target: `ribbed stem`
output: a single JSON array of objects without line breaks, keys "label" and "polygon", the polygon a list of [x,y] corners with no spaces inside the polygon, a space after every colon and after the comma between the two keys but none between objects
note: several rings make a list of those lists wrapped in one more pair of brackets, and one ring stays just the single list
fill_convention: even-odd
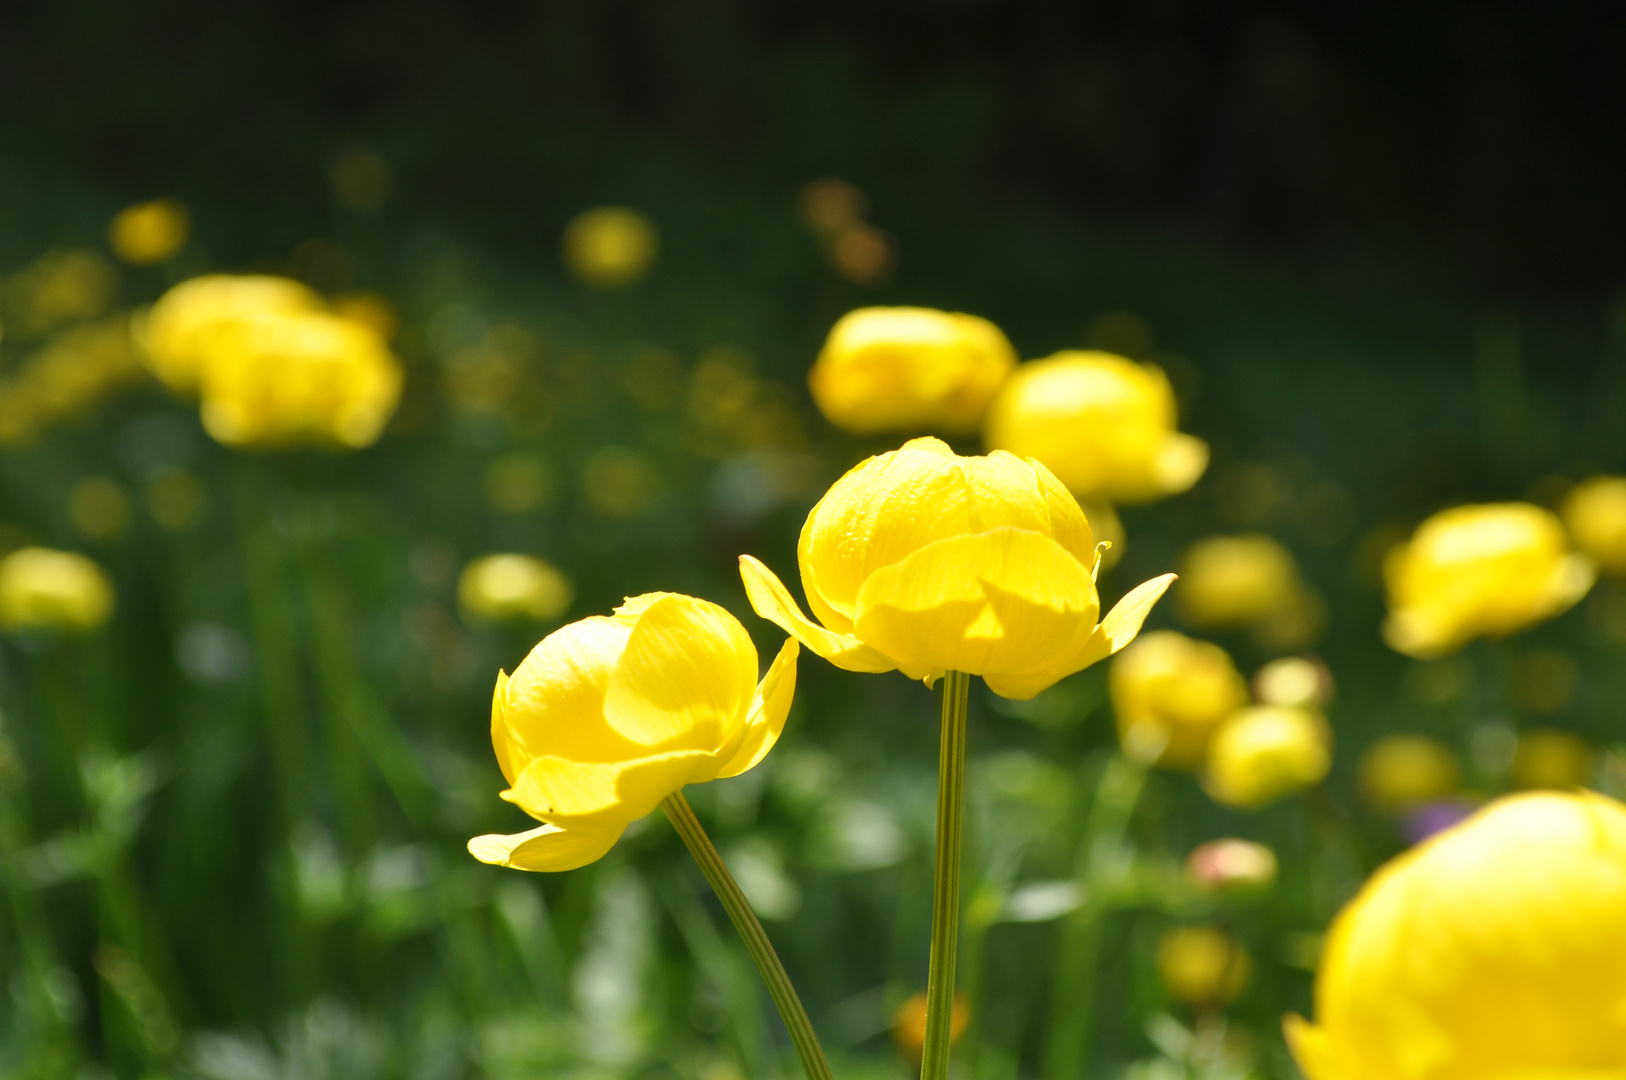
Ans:
[{"label": "ribbed stem", "polygon": [[832,1080],[832,1074],[807,1014],[764,929],[717,850],[705,832],[682,793],[677,791],[663,799],[660,805],[699,866],[729,916],[757,967],[782,1018],[803,1064],[808,1080]]},{"label": "ribbed stem", "polygon": [[960,910],[960,882],[967,713],[970,675],[951,671],[944,675],[933,899],[933,912],[927,994],[927,1017],[922,1056],[922,1080],[945,1080],[949,1067]]}]

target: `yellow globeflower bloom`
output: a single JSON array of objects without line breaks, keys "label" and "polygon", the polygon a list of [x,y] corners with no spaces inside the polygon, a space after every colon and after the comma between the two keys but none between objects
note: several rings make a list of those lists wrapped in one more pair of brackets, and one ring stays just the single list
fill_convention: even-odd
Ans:
[{"label": "yellow globeflower bloom", "polygon": [[109,244],[115,254],[123,261],[134,264],[149,264],[163,261],[180,249],[189,236],[190,218],[184,205],[173,199],[160,199],[127,207],[115,216],[109,228]]},{"label": "yellow globeflower bloom", "polygon": [[523,618],[546,620],[558,616],[568,608],[574,596],[572,585],[558,569],[546,561],[522,554],[493,554],[474,560],[464,570],[459,580],[458,597],[463,610],[480,618],[495,621]]},{"label": "yellow globeflower bloom", "polygon": [[493,700],[492,739],[499,765],[510,786],[501,796],[544,824],[525,833],[475,837],[468,848],[481,861],[520,869],[558,871],[580,867],[603,856],[626,828],[684,785],[737,775],[756,765],[777,741],[793,698],[798,645],[789,639],[759,685],[757,652],[745,630],[725,609],[706,601],[672,593],[652,593],[630,598],[609,617],[594,616],[567,625],[542,640],[510,676],[499,673]]},{"label": "yellow globeflower bloom", "polygon": [[79,554],[27,546],[0,559],[0,629],[37,629],[94,630],[106,622],[112,611],[114,595],[111,582],[95,562]]},{"label": "yellow globeflower bloom", "polygon": [[245,318],[268,314],[321,310],[323,301],[316,293],[292,279],[270,276],[209,275],[188,280],[170,289],[132,325],[146,367],[171,390],[183,393],[195,391],[223,330]]},{"label": "yellow globeflower bloom", "polygon": [[1526,795],[1500,800],[1396,859],[1375,874],[1333,922],[1315,984],[1316,1025],[1291,1015],[1284,1024],[1290,1048],[1309,1080],[1611,1080],[1626,1075],[1626,828],[1626,806],[1598,794]]},{"label": "yellow globeflower bloom", "polygon": [[923,438],[860,463],[833,485],[806,518],[798,553],[804,591],[821,625],[805,617],[781,581],[757,559],[741,556],[742,578],[754,609],[845,671],[882,672],[896,669],[930,684],[949,670],[981,675],[995,693],[1014,699],[1028,699],[1062,678],[1112,654],[1131,641],[1174,575],[1164,575],[1135,588],[1102,621],[1095,584],[1096,546],[1089,525],[1071,494],[1041,465],[999,451],[985,457],[961,457],[936,438]]},{"label": "yellow globeflower bloom", "polygon": [[602,207],[582,212],[567,225],[563,239],[563,257],[569,271],[584,283],[594,287],[607,288],[631,284],[644,277],[652,266],[658,253],[658,236],[653,224],[646,216],[633,210],[615,207]]},{"label": "yellow globeflower bloom", "polygon": [[1324,778],[1331,766],[1331,734],[1324,716],[1306,709],[1282,706],[1253,706],[1236,713],[1221,726],[1209,745],[1204,786],[1216,801],[1239,808],[1254,809],[1290,792],[1315,784]]},{"label": "yellow globeflower bloom", "polygon": [[312,311],[260,316],[237,320],[222,329],[201,376],[202,418],[205,429],[220,442],[231,446],[275,447],[305,444],[323,444],[355,449],[373,444],[398,404],[403,377],[400,365],[373,327],[329,313]]},{"label": "yellow globeflower bloom", "polygon": [[1192,544],[1183,555],[1180,568],[1182,586],[1179,597],[1182,614],[1194,625],[1209,627],[1233,626],[1248,623],[1285,610],[1297,601],[1302,588],[1293,556],[1283,545],[1267,536],[1252,533],[1207,538]]},{"label": "yellow globeflower bloom", "polygon": [[1236,940],[1219,930],[1203,927],[1184,927],[1165,932],[1158,941],[1156,963],[1159,977],[1170,997],[1184,1004],[1200,1007],[1208,1007],[1226,1003],[1239,997],[1251,980],[1253,966],[1250,955]]},{"label": "yellow globeflower bloom", "polygon": [[1173,631],[1158,631],[1142,636],[1115,658],[1109,671],[1109,689],[1121,742],[1128,754],[1138,760],[1178,769],[1194,769],[1201,764],[1211,738],[1220,723],[1248,702],[1246,684],[1228,654],[1216,644],[1195,641]]},{"label": "yellow globeflower bloom", "polygon": [[1581,482],[1569,494],[1561,507],[1562,518],[1577,548],[1595,560],[1606,573],[1613,575],[1626,574],[1626,477],[1598,476]]},{"label": "yellow globeflower bloom", "polygon": [[860,436],[887,431],[938,430],[959,435],[975,431],[991,398],[1016,363],[1015,350],[996,325],[977,316],[914,307],[870,307],[851,311],[836,323],[808,376],[811,393],[822,414],[835,426]]},{"label": "yellow globeflower bloom", "polygon": [[985,446],[1039,459],[1079,497],[1099,497],[1122,503],[1147,502],[1185,491],[1203,474],[1210,456],[1206,442],[1176,431],[1176,404],[1170,384],[1161,369],[1106,352],[1069,350],[1018,367],[993,401],[984,425]]},{"label": "yellow globeflower bloom", "polygon": [[1558,517],[1531,504],[1507,503],[1463,506],[1443,511],[1426,520],[1407,543],[1396,546],[1385,559],[1384,572],[1391,610],[1382,630],[1386,642],[1396,650],[1421,659],[1449,654],[1476,637],[1506,635],[1565,611],[1586,593],[1595,579],[1595,565],[1586,556],[1572,552]]},{"label": "yellow globeflower bloom", "polygon": [[1358,787],[1365,801],[1382,810],[1404,811],[1451,794],[1457,790],[1461,782],[1461,771],[1456,756],[1447,746],[1431,738],[1409,735],[1391,735],[1380,739],[1364,752],[1358,765]]}]

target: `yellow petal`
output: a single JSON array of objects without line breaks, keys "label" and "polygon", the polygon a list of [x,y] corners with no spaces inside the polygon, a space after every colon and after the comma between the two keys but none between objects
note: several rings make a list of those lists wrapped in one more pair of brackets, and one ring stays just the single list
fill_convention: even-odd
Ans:
[{"label": "yellow petal", "polygon": [[609,728],[640,746],[642,755],[653,749],[716,752],[742,736],[757,672],[757,651],[742,626],[721,606],[688,596],[668,593],[642,609],[606,688],[603,707],[605,721]]},{"label": "yellow petal", "polygon": [[687,749],[619,762],[578,762],[551,755],[537,757],[527,765],[512,788],[500,795],[536,818],[569,828],[623,826],[651,812],[660,800],[688,783],[712,779],[718,764],[715,755]]},{"label": "yellow petal", "polygon": [[499,670],[493,695],[491,718],[491,736],[495,755],[507,783],[512,786],[518,774],[512,760],[509,735],[504,711],[508,678],[506,673]]},{"label": "yellow petal", "polygon": [[562,871],[575,869],[595,861],[608,852],[622,834],[622,828],[595,829],[588,827],[565,830],[556,825],[545,824],[535,829],[511,835],[491,834],[475,837],[468,842],[468,849],[475,858],[485,863],[530,871]]},{"label": "yellow petal", "polygon": [[643,755],[649,750],[612,729],[602,718],[607,686],[633,629],[630,621],[596,615],[568,625],[543,638],[507,680],[504,714],[510,741],[509,754],[516,773],[522,773],[531,759],[543,755],[554,755],[580,761],[616,761]]},{"label": "yellow petal", "polygon": [[1352,1074],[1337,1066],[1324,1033],[1296,1014],[1290,1014],[1283,1019],[1283,1034],[1294,1059],[1309,1080],[1357,1080]]},{"label": "yellow petal", "polygon": [[1087,568],[1051,538],[1029,530],[1000,528],[972,535],[956,536],[930,543],[901,562],[872,574],[861,589],[855,629],[860,639],[903,664],[980,674],[1036,674],[1054,669],[1082,651],[1095,628],[1099,601]]},{"label": "yellow petal", "polygon": [[1102,621],[1101,629],[1106,641],[1108,656],[1117,653],[1136,637],[1153,607],[1178,576],[1171,573],[1147,581],[1129,592],[1113,607]]},{"label": "yellow petal", "polygon": [[750,769],[760,762],[776,743],[783,729],[794,696],[798,642],[793,636],[787,640],[758,687],[751,706],[746,737],[733,757],[718,773],[718,778],[732,777]]},{"label": "yellow petal", "polygon": [[781,581],[760,561],[749,555],[741,555],[740,559],[741,575],[752,607],[759,615],[783,629],[816,654],[843,670],[872,673],[890,671],[897,666],[892,660],[848,635],[836,633],[814,623],[803,614]]}]

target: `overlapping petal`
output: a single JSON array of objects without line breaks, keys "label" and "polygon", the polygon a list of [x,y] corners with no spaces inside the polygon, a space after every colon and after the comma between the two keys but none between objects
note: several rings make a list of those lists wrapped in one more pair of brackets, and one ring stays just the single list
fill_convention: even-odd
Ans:
[{"label": "overlapping petal", "polygon": [[731,759],[720,769],[716,778],[728,778],[747,771],[759,763],[774,746],[783,730],[794,695],[797,661],[799,646],[795,637],[786,640],[780,652],[759,684],[748,714],[745,737]]},{"label": "overlapping petal", "polygon": [[484,863],[531,871],[562,871],[575,869],[595,861],[608,852],[622,834],[623,828],[594,828],[588,827],[565,829],[553,824],[543,824],[537,828],[516,834],[489,834],[472,838],[467,846],[473,856]]}]

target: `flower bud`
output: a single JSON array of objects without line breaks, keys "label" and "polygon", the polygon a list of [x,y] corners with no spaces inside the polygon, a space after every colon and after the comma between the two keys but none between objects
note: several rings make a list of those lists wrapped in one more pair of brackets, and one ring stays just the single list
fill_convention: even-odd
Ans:
[{"label": "flower bud", "polygon": [[1379,810],[1403,812],[1455,792],[1461,783],[1461,771],[1456,756],[1448,747],[1434,739],[1411,735],[1391,735],[1378,740],[1363,753],[1358,766],[1358,786],[1363,799]]},{"label": "flower bud", "polygon": [[1204,891],[1221,892],[1263,890],[1274,884],[1278,873],[1278,861],[1271,848],[1247,840],[1228,838],[1202,844],[1191,852],[1186,863],[1186,873],[1189,880]]},{"label": "flower bud", "polygon": [[7,630],[38,629],[85,631],[95,630],[106,622],[113,608],[113,585],[95,562],[79,554],[27,546],[0,559],[0,627]]},{"label": "flower bud", "polygon": [[578,214],[566,227],[563,238],[563,256],[567,269],[583,283],[596,288],[613,288],[632,284],[643,278],[653,265],[658,253],[659,244],[657,232],[649,218],[634,210],[616,207],[600,207]]},{"label": "flower bud", "polygon": [[1626,477],[1597,476],[1577,484],[1565,499],[1561,510],[1563,521],[1576,547],[1596,561],[1605,573],[1613,575],[1626,575]]},{"label": "flower bud", "polygon": [[1159,939],[1156,952],[1156,965],[1161,982],[1169,996],[1180,1003],[1200,1008],[1214,1007],[1236,1000],[1246,989],[1251,980],[1253,968],[1251,957],[1238,941],[1218,930],[1204,927],[1184,927],[1167,931]]},{"label": "flower bud", "polygon": [[573,587],[558,569],[546,561],[521,554],[495,554],[476,559],[467,566],[460,577],[458,591],[459,601],[464,611],[478,618],[493,621],[518,619],[547,620],[562,614],[573,600]]},{"label": "flower bud", "polygon": [[1209,537],[1192,544],[1182,557],[1180,570],[1181,584],[1176,597],[1184,618],[1194,626],[1211,627],[1239,626],[1285,610],[1295,603],[1302,588],[1293,557],[1279,542],[1260,534]]},{"label": "flower bud", "polygon": [[1533,729],[1520,733],[1512,764],[1512,780],[1517,787],[1525,789],[1575,789],[1587,784],[1590,775],[1594,753],[1592,746],[1584,739],[1572,733],[1553,729]]},{"label": "flower bud", "polygon": [[[902,1003],[894,1013],[892,1030],[893,1038],[901,1053],[910,1060],[919,1061],[923,1051],[927,1021],[928,995],[922,992],[913,995]],[[955,992],[950,1015],[950,1044],[957,1042],[967,1026],[970,1018],[969,997],[963,992]]]},{"label": "flower bud", "polygon": [[1318,783],[1328,772],[1331,762],[1331,733],[1324,717],[1310,710],[1277,706],[1255,706],[1239,711],[1221,725],[1210,746],[1205,773],[1204,787],[1217,801],[1238,808],[1255,809],[1287,793]]},{"label": "flower bud", "polygon": [[1247,703],[1246,685],[1228,654],[1216,644],[1195,641],[1173,631],[1158,631],[1140,636],[1111,662],[1108,686],[1124,751],[1137,760],[1177,769],[1195,769],[1201,764],[1215,730],[1227,717]]}]

